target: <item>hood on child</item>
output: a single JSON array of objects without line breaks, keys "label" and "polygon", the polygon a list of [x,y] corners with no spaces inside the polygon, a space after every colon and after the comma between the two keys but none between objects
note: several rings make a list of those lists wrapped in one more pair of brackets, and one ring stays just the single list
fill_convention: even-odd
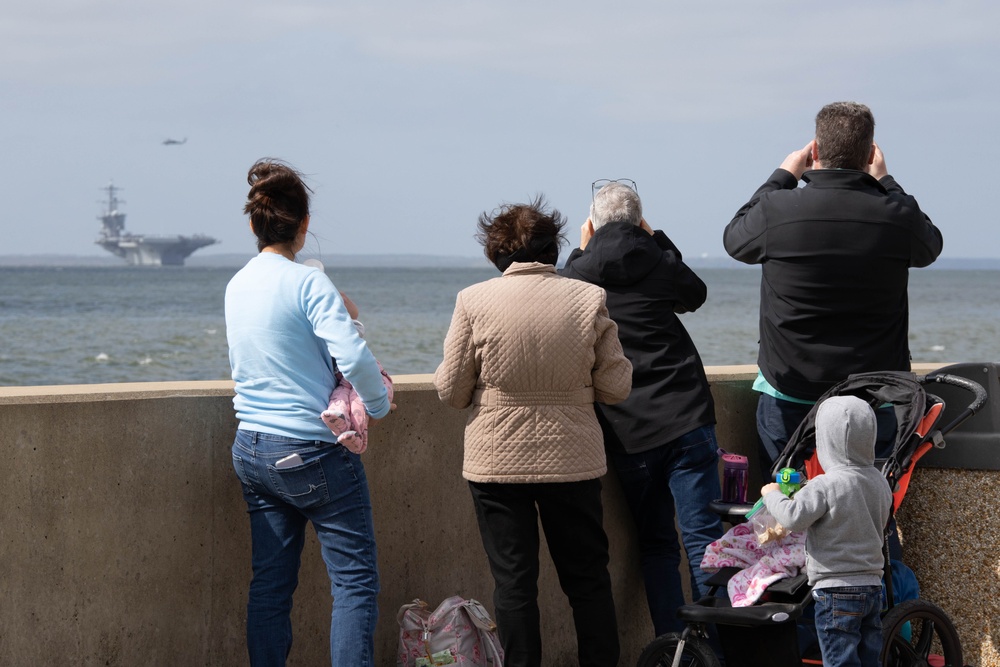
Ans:
[{"label": "hood on child", "polygon": [[876,419],[872,408],[863,400],[853,396],[834,396],[823,401],[816,412],[817,455],[824,470],[828,471],[838,467],[849,467],[870,466],[874,465],[874,445],[876,437]]}]

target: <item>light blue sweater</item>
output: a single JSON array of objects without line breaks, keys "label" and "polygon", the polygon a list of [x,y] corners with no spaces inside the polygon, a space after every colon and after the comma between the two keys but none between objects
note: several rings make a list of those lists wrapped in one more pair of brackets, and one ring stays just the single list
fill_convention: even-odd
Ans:
[{"label": "light blue sweater", "polygon": [[298,439],[335,442],[336,438],[320,419],[335,383],[333,357],[338,368],[357,390],[369,414],[378,418],[386,415],[390,407],[386,390],[374,357],[355,328],[337,289],[323,271],[295,263],[275,253],[260,253],[233,277],[226,290],[225,311],[229,354],[236,394],[234,402],[240,429],[270,433]]}]

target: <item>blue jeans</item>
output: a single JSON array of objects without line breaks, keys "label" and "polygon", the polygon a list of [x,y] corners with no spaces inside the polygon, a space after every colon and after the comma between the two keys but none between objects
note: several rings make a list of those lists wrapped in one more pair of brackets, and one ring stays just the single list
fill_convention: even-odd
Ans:
[{"label": "blue jeans", "polygon": [[[371,506],[366,476],[359,457],[343,447],[319,441],[304,441],[275,435],[239,430],[232,448],[233,465],[242,485],[251,523],[253,576],[250,586],[247,613],[247,641],[251,666],[284,665],[292,645],[291,611],[293,594],[296,589],[307,521],[313,523],[329,575],[334,601],[330,635],[331,657],[333,667],[373,666],[374,632],[378,613],[376,602],[379,586]],[[275,468],[275,461],[297,452],[304,463],[285,469]]]},{"label": "blue jeans", "polygon": [[880,612],[881,602],[881,590],[879,586],[860,586],[856,587],[838,587],[813,590],[812,595],[815,602],[815,618],[824,667],[877,667],[882,643]]},{"label": "blue jeans", "polygon": [[701,570],[700,564],[707,546],[724,533],[720,517],[708,508],[709,502],[721,498],[716,437],[714,424],[698,428],[664,445],[636,454],[609,452],[609,458],[621,482],[623,493],[637,527],[641,569],[651,616],[657,636],[673,631],[682,632],[684,624],[676,619],[676,610],[685,602],[679,573],[680,551],[675,524],[675,513],[688,561],[695,597],[708,596],[710,574]]}]

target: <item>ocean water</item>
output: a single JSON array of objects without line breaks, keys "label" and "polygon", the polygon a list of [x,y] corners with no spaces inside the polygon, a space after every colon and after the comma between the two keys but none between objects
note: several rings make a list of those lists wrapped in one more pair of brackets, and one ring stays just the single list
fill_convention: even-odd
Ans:
[{"label": "ocean water", "polygon": [[[0,386],[227,379],[229,374],[223,307],[224,289],[237,268],[182,267],[151,269],[124,267],[50,268],[0,267]],[[432,373],[438,364],[457,292],[465,286],[499,275],[490,266],[479,269],[447,268],[358,268],[327,270],[338,287],[358,303],[370,346],[390,374]],[[927,269],[911,271],[910,347],[914,362],[1000,361],[1000,271]],[[754,364],[756,359],[759,273],[755,268],[739,269],[695,269],[709,286],[709,300],[700,310],[681,316],[707,365]]]}]

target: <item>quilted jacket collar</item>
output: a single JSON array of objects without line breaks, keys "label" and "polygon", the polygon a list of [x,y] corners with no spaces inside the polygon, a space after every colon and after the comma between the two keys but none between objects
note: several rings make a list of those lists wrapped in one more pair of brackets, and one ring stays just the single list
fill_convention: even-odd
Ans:
[{"label": "quilted jacket collar", "polygon": [[514,275],[527,275],[534,274],[555,273],[555,266],[549,264],[538,262],[514,262],[503,274],[504,277]]}]

